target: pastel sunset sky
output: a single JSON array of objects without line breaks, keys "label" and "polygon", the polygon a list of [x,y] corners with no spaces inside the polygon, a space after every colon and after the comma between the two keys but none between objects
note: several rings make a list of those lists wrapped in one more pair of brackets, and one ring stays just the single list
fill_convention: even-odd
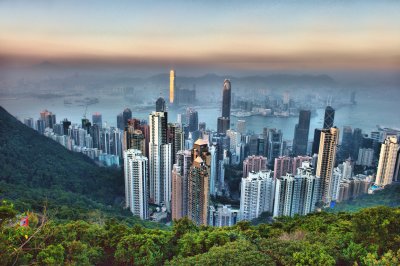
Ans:
[{"label": "pastel sunset sky", "polygon": [[191,1],[97,1],[92,0],[80,1],[74,0],[46,1],[42,0],[28,1],[8,1],[0,0],[0,64],[30,64],[46,60],[67,64],[154,65],[183,65],[225,67],[249,69],[339,69],[396,70],[400,69],[400,1],[283,1]]}]

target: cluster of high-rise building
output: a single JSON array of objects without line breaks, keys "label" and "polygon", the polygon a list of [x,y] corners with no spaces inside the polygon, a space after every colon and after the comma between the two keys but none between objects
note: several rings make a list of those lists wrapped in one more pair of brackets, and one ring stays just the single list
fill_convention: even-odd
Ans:
[{"label": "cluster of high-rise building", "polygon": [[[114,165],[119,166],[122,155],[123,141],[123,132],[121,129],[113,127],[104,127],[102,121],[102,115],[99,113],[94,113],[92,117],[92,123],[85,117],[82,119],[81,124],[73,124],[67,119],[57,123],[55,114],[47,110],[45,110],[40,113],[40,118],[34,123],[32,118],[25,119],[24,123],[28,126],[36,130],[40,133],[52,139],[71,151],[80,152],[95,160],[102,162],[105,166],[110,166]],[[127,120],[130,110],[127,108],[124,112]]]},{"label": "cluster of high-rise building", "polygon": [[[294,141],[284,140],[282,130],[266,127],[260,135],[248,132],[245,119],[237,120],[235,128],[231,121],[231,82],[227,78],[222,85],[222,114],[217,119],[217,131],[209,130],[204,122],[199,122],[198,112],[189,106],[183,115],[179,113],[176,124],[169,121],[166,101],[161,97],[156,100],[155,111],[150,113],[147,121],[134,118],[131,110],[127,108],[117,116],[117,127],[109,127],[103,124],[101,113],[93,114],[91,123],[85,116],[80,125],[73,124],[66,119],[57,124],[55,114],[46,110],[40,113],[40,117],[36,122],[32,119],[25,119],[24,123],[60,143],[70,150],[81,152],[108,165],[118,165],[122,157],[125,182],[125,207],[142,219],[150,219],[152,214],[148,204],[155,204],[171,214],[173,219],[187,217],[199,225],[225,226],[234,224],[240,220],[253,220],[268,211],[273,217],[284,216],[305,215],[323,207],[333,206],[335,202],[344,201],[386,186],[400,179],[399,131],[384,128],[367,135],[360,129],[346,126],[341,130],[334,126],[335,111],[330,105],[325,108],[323,127],[314,130],[313,141],[309,141],[311,110],[299,110],[299,119],[294,129]],[[218,204],[217,196],[232,197],[232,192],[226,181],[226,167],[236,166],[242,165],[243,172],[239,193],[240,207]],[[171,69],[170,76],[169,105],[177,105],[176,72]],[[285,105],[290,106],[290,96],[284,98]],[[375,166],[377,170],[374,177]]]}]

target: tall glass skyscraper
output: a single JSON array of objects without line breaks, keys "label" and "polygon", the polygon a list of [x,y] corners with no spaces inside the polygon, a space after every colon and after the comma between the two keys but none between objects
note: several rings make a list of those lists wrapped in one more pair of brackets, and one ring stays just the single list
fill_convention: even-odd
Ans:
[{"label": "tall glass skyscraper", "polygon": [[309,110],[301,110],[299,116],[299,122],[295,127],[295,132],[293,144],[293,154],[296,155],[306,155],[307,151],[308,140],[310,123],[311,113]]},{"label": "tall glass skyscraper", "polygon": [[225,117],[230,118],[231,104],[231,84],[230,80],[226,79],[225,78],[223,88],[223,92],[222,111],[222,117]]},{"label": "tall glass skyscraper", "polygon": [[334,119],[335,115],[335,111],[331,106],[327,106],[325,110],[324,123],[324,129],[328,129],[332,127],[333,127]]},{"label": "tall glass skyscraper", "polygon": [[225,78],[223,87],[222,104],[222,116],[218,118],[217,129],[218,133],[225,133],[230,127],[230,119],[231,99],[231,85],[230,80],[226,79]]}]

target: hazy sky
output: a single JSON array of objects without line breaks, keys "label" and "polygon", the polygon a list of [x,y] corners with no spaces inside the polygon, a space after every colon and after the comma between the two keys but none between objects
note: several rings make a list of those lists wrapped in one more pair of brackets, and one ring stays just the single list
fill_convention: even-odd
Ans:
[{"label": "hazy sky", "polygon": [[3,65],[28,64],[45,60],[68,64],[151,65],[166,66],[183,65],[225,67],[249,69],[358,69],[396,70],[400,69],[400,1],[284,1],[221,1],[76,1],[72,0],[56,1],[20,1],[16,0],[8,1],[0,0],[0,61]]}]

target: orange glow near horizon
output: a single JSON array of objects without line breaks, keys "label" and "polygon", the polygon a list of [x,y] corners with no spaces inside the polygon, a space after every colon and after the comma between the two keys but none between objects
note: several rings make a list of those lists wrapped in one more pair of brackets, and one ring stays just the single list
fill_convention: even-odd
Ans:
[{"label": "orange glow near horizon", "polygon": [[[343,7],[320,4],[315,11],[304,6],[278,5],[264,6],[259,9],[245,5],[243,9],[229,9],[221,19],[210,6],[201,6],[200,11],[211,13],[210,17],[194,15],[196,19],[186,21],[190,16],[184,8],[171,9],[179,15],[172,20],[164,11],[162,5],[152,13],[142,6],[145,14],[136,20],[117,7],[112,20],[102,21],[103,16],[108,15],[107,3],[97,11],[85,13],[90,7],[84,7],[78,13],[74,4],[65,8],[61,5],[48,6],[35,12],[43,12],[42,16],[33,16],[34,12],[25,11],[19,20],[5,12],[15,9],[12,3],[0,4],[6,7],[0,20],[0,33],[0,63],[17,61],[29,63],[46,60],[62,63],[127,65],[132,64],[177,64],[208,65],[250,69],[299,68],[357,68],[400,69],[400,21],[391,11],[394,7],[377,6],[372,2],[365,7],[356,1],[348,7]],[[287,10],[302,11],[294,16],[286,14]],[[50,12],[58,8],[60,13],[59,17]],[[39,21],[29,21],[33,17]],[[211,19],[208,24],[206,18]]]}]

